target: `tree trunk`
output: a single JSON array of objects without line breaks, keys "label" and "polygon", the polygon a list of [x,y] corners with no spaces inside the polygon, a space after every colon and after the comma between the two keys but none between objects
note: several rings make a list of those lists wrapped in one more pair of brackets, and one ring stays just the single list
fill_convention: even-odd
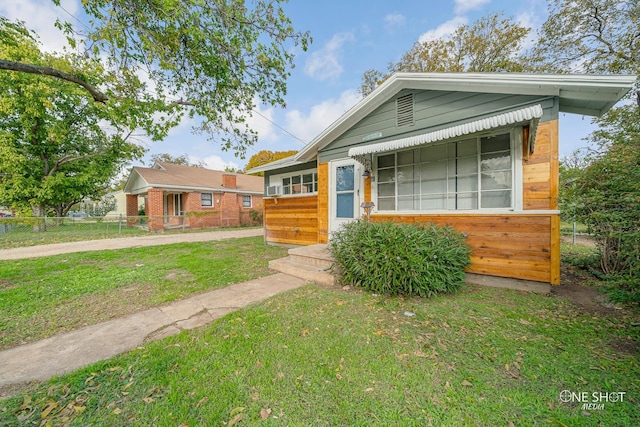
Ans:
[{"label": "tree trunk", "polygon": [[40,205],[36,206],[32,206],[32,211],[37,220],[33,224],[33,232],[46,232],[46,222],[45,215],[46,211],[44,205]]}]

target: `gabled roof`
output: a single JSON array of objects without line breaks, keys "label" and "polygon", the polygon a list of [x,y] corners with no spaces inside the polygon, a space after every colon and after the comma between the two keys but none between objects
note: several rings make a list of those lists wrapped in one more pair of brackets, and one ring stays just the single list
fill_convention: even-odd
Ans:
[{"label": "gabled roof", "polygon": [[[264,178],[242,174],[231,174],[236,176],[236,189],[230,189],[223,186],[222,176],[230,174],[227,172],[163,162],[156,162],[153,167],[149,168],[137,166],[133,167],[124,189],[125,193],[132,193],[137,194],[145,191],[149,188],[161,188],[169,190],[196,191],[227,191],[262,194],[264,190]],[[135,189],[136,181],[140,182]]]},{"label": "gabled roof", "polygon": [[[550,96],[559,97],[559,111],[592,116],[599,116],[605,113],[629,91],[636,80],[636,76],[628,75],[598,75],[576,74],[570,75],[507,73],[396,73],[344,114],[309,143],[290,160],[291,164],[307,162],[315,158],[319,150],[333,141],[402,90],[428,90]],[[261,171],[280,169],[281,165],[273,163],[259,167]],[[251,173],[259,170],[252,168]]]}]

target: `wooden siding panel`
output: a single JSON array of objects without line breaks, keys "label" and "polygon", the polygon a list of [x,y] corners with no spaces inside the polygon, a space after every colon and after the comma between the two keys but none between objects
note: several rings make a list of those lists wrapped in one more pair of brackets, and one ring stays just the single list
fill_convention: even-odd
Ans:
[{"label": "wooden siding panel", "polygon": [[373,214],[371,220],[378,221],[390,220],[399,222],[418,223],[430,222],[449,225],[468,235],[467,240],[472,250],[472,263],[468,272],[520,279],[539,281],[555,284],[555,270],[559,264],[559,252],[552,243],[553,223],[559,220],[557,215],[549,214],[511,215],[471,214],[450,215],[442,214],[395,215],[391,214]]},{"label": "wooden siding panel", "polygon": [[318,166],[318,204],[317,202],[318,210],[318,234],[316,243],[328,243],[329,213],[329,163],[320,163]]},{"label": "wooden siding panel", "polygon": [[523,159],[523,210],[558,210],[558,182],[559,172],[558,149],[558,123],[556,119],[538,124],[534,153],[530,154],[529,159]]},{"label": "wooden siding panel", "polygon": [[292,197],[264,198],[264,205],[265,229],[265,241],[272,243],[276,243],[308,245],[317,243],[318,227],[318,196],[303,196],[297,197]]}]

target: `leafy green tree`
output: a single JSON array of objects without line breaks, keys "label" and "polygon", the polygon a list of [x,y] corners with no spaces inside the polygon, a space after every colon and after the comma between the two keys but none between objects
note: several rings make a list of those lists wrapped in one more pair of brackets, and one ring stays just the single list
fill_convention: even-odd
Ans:
[{"label": "leafy green tree", "polygon": [[[248,170],[278,160],[295,155],[297,152],[297,150],[283,151],[279,152],[275,152],[268,150],[261,150],[250,158],[244,170]],[[264,176],[264,172],[259,172],[254,175],[260,176]]]},{"label": "leafy green tree", "polygon": [[[589,137],[592,149],[586,158],[586,163],[562,173],[571,184],[561,187],[562,207],[572,209],[578,220],[587,224],[594,235],[601,250],[601,267],[604,273],[617,280],[618,288],[627,291],[627,297],[640,300],[640,152],[640,112],[636,103],[637,92],[631,91],[623,104],[594,121],[601,127]],[[640,74],[640,6],[637,1],[599,0],[549,0],[549,17],[543,25],[533,55],[540,63],[539,68],[559,72],[626,73]]]},{"label": "leafy green tree", "polygon": [[194,162],[190,159],[188,155],[184,154],[179,156],[173,156],[167,153],[160,153],[151,155],[150,159],[152,163],[159,162],[173,163],[174,164],[188,166],[205,168],[207,164],[202,161]]},{"label": "leafy green tree", "polygon": [[[0,72],[0,172],[0,204],[19,208],[30,207],[34,215],[42,216],[48,211],[54,211],[56,216],[63,217],[72,206],[87,197],[100,197],[106,190],[110,181],[126,163],[141,156],[144,149],[130,141],[133,128],[137,127],[137,121],[130,121],[124,111],[130,107],[116,102],[107,105],[95,102],[83,87],[61,79],[54,79],[44,82],[41,76],[17,72]],[[81,71],[88,82],[102,81],[106,76],[100,62],[76,55],[55,56],[41,53],[34,37],[21,25],[1,26],[5,35],[10,31],[12,43],[0,44],[0,56],[12,60],[55,64],[59,70],[69,66]],[[158,135],[162,135],[166,128],[150,125],[148,129]]]},{"label": "leafy green tree", "polygon": [[[70,23],[57,23],[67,32],[72,47],[81,47],[78,40],[85,45],[87,55],[95,59],[106,58],[111,81],[86,82],[78,68],[63,69],[46,64],[35,64],[25,59],[0,58],[0,68],[46,75],[75,82],[89,90],[96,101],[108,103],[115,99],[135,105],[142,102],[148,107],[138,117],[142,128],[152,117],[151,109],[163,112],[175,120],[186,114],[200,119],[194,129],[220,141],[223,148],[234,150],[238,156],[244,156],[246,148],[257,140],[257,134],[246,125],[246,119],[258,101],[271,105],[284,105],[284,97],[296,46],[306,50],[311,39],[308,33],[296,32],[281,6],[287,0],[258,0],[251,2],[231,0],[151,0],[147,1],[125,0],[83,0],[84,11],[90,18],[87,29],[74,29]],[[141,79],[149,80],[144,90],[139,90]]]},{"label": "leafy green tree", "polygon": [[402,57],[398,62],[388,64],[388,71],[369,70],[363,74],[361,92],[365,97],[395,72],[522,72],[531,68],[527,56],[519,56],[530,30],[511,18],[505,18],[500,14],[493,14],[475,21],[471,26],[461,25],[448,37],[421,41],[417,41]]},{"label": "leafy green tree", "polygon": [[542,67],[549,70],[558,72],[631,73],[637,74],[640,70],[640,6],[637,0],[622,1],[618,0],[548,0],[549,17],[542,26],[533,56],[543,62]]}]

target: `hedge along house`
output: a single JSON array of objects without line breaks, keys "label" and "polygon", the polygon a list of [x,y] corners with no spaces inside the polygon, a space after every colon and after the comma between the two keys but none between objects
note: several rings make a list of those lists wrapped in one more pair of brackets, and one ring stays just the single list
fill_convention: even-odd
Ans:
[{"label": "hedge along house", "polygon": [[127,216],[131,218],[128,224],[133,225],[138,214],[138,196],[144,197],[144,208],[150,231],[157,231],[178,226],[193,228],[243,225],[251,222],[250,211],[262,212],[263,206],[263,177],[229,173],[197,167],[179,165],[165,162],[156,162],[152,168],[133,167],[124,189],[127,196]]},{"label": "hedge along house", "polygon": [[558,284],[560,280],[560,219],[558,207],[559,164],[558,155],[558,120],[561,112],[598,116],[606,112],[628,92],[636,78],[629,76],[466,73],[397,73],[337,120],[294,156],[252,169],[248,173],[265,171],[265,241],[273,243],[308,245],[326,242],[340,225],[364,215],[364,202],[372,202],[371,220],[449,224],[467,235],[472,251],[471,273],[522,279]]}]

